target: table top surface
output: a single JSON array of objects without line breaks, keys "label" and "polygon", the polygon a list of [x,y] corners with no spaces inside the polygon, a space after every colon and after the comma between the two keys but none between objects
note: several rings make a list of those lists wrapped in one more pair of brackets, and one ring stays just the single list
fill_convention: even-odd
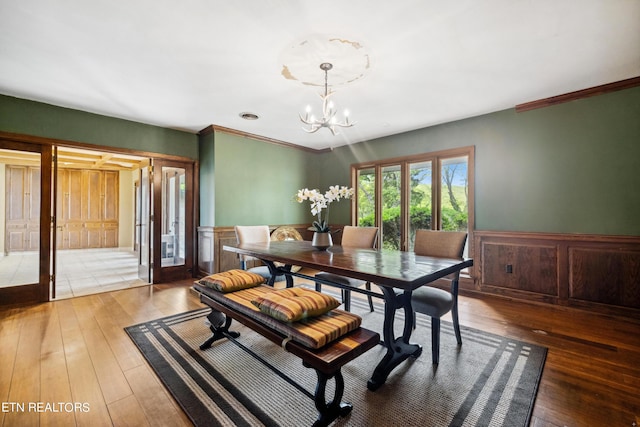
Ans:
[{"label": "table top surface", "polygon": [[229,251],[258,258],[264,261],[279,262],[290,265],[296,265],[339,275],[372,282],[384,286],[388,286],[408,290],[412,290],[418,287],[473,265],[473,259],[452,259],[417,255],[412,252],[385,250],[362,249],[335,245],[325,251],[315,250],[308,241],[273,241],[262,243],[249,243],[234,245],[225,245],[223,249]]}]

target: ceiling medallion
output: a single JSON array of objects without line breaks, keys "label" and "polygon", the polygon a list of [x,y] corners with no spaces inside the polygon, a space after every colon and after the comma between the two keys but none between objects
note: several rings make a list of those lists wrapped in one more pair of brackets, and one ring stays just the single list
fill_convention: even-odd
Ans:
[{"label": "ceiling medallion", "polygon": [[331,71],[331,86],[335,88],[352,84],[362,79],[370,72],[372,65],[371,55],[365,44],[347,36],[341,36],[321,34],[310,34],[285,47],[279,56],[278,62],[282,65],[281,74],[286,80],[297,82],[306,86],[322,86],[317,69],[319,63],[330,63],[335,66]]},{"label": "ceiling medallion", "polygon": [[308,133],[315,133],[321,128],[327,128],[334,136],[337,135],[336,127],[352,127],[355,123],[349,121],[349,114],[348,110],[344,110],[344,121],[339,122],[336,116],[337,112],[332,101],[328,98],[336,92],[328,90],[328,73],[333,67],[332,63],[325,62],[320,64],[320,69],[324,71],[325,75],[324,90],[324,94],[319,94],[322,101],[322,118],[317,119],[311,113],[311,108],[308,104],[306,108],[305,115],[299,114],[299,118],[304,124],[310,126],[302,128]]}]

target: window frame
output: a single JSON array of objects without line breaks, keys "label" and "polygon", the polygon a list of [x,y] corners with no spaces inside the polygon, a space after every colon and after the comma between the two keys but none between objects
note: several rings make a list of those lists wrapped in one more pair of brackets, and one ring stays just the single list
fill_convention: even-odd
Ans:
[{"label": "window frame", "polygon": [[[475,160],[475,145],[457,148],[367,162],[351,164],[351,186],[358,192],[358,172],[367,169],[373,169],[375,174],[375,204],[374,208],[375,224],[382,231],[382,172],[385,167],[394,166],[401,166],[401,204],[400,208],[401,216],[400,221],[401,233],[400,250],[406,250],[410,247],[409,236],[409,224],[408,217],[410,202],[410,165],[414,163],[431,162],[432,168],[432,229],[441,229],[441,196],[442,192],[441,161],[450,158],[467,156],[468,160],[467,168],[468,180],[468,198],[467,202],[468,218],[468,233],[467,248],[469,256],[473,257],[473,241],[472,236],[475,229],[474,200],[475,174],[474,170]],[[351,225],[358,225],[358,198],[354,197],[351,202]],[[382,233],[378,233],[378,247],[382,247]]]}]

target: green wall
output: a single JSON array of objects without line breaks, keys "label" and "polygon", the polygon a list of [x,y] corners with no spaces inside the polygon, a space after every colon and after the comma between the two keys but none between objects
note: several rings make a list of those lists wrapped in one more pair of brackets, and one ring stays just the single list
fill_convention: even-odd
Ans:
[{"label": "green wall", "polygon": [[326,186],[337,180],[349,180],[348,166],[353,163],[403,156],[471,145],[475,145],[475,207],[476,229],[487,230],[618,235],[640,235],[640,87],[517,114],[513,109],[338,148],[322,156],[321,167],[323,171],[321,185]]},{"label": "green wall", "polygon": [[195,134],[124,120],[12,97],[0,95],[0,131],[97,145],[138,150],[144,152],[165,154],[198,159],[198,140]]},{"label": "green wall", "polygon": [[[294,196],[299,188],[313,186],[317,183],[316,162],[318,158],[315,153],[264,142],[222,132],[215,132],[213,140],[206,143],[214,145],[215,190],[201,187],[201,206],[210,205],[213,200],[214,212],[214,223],[205,223],[205,210],[201,209],[201,225],[225,226],[267,224],[272,225],[310,223],[311,219],[307,206],[294,202]],[[211,160],[209,156],[207,165],[201,163],[201,169],[211,168]],[[207,212],[207,221],[212,219]]]},{"label": "green wall", "polygon": [[[229,226],[239,224],[298,224],[312,221],[307,204],[294,203],[293,196],[302,187],[325,189],[334,184],[349,185],[349,167],[353,163],[403,156],[472,145],[476,146],[475,181],[475,208],[476,230],[489,230],[627,235],[640,235],[640,87],[517,114],[513,109],[338,148],[330,152],[319,154],[216,131],[199,139],[196,135],[0,95],[0,130],[65,140],[182,156],[200,160],[201,225]],[[331,209],[331,224],[349,223],[349,203],[342,203]]]},{"label": "green wall", "polygon": [[199,136],[199,160],[200,164],[199,173],[200,201],[199,214],[200,225],[207,226],[211,226],[215,225],[215,211],[214,206],[215,184],[215,169],[214,132],[207,132]]}]

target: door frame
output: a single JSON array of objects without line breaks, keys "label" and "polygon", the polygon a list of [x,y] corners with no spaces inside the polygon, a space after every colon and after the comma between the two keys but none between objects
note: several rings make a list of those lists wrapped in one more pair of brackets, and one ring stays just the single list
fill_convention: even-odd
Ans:
[{"label": "door frame", "polygon": [[138,258],[138,278],[143,280],[150,284],[153,284],[153,245],[154,239],[153,232],[148,232],[153,223],[153,159],[149,159],[142,166],[139,171],[138,180],[135,186],[134,219],[135,230],[134,243],[134,249]]},{"label": "door frame", "polygon": [[38,275],[38,283],[26,284],[0,288],[0,301],[10,304],[15,303],[49,302],[51,275],[50,271],[52,232],[51,223],[52,171],[52,146],[28,142],[0,133],[0,148],[10,150],[33,152],[40,154],[41,177],[40,182],[41,189],[40,194],[40,239]]}]

